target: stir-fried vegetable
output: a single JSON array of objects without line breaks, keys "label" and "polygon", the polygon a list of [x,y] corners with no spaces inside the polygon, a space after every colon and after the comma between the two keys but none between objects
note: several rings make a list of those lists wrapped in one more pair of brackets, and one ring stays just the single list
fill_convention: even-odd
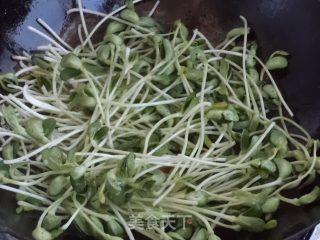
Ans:
[{"label": "stir-fried vegetable", "polygon": [[[269,71],[288,67],[287,52],[277,51],[265,63],[256,55],[257,43],[248,41],[249,28],[243,17],[244,26],[230,31],[224,41],[217,48],[197,29],[190,31],[178,20],[167,33],[151,16],[155,9],[147,16],[138,16],[132,2],[108,15],[83,9],[79,0],[79,7],[68,12],[79,12],[82,21],[79,27],[80,44],[74,48],[62,40],[40,18],[39,23],[53,35],[49,45],[38,47],[41,51],[34,55],[15,56],[21,66],[20,72],[0,75],[1,96],[0,132],[1,152],[0,188],[17,193],[18,211],[40,211],[42,214],[33,233],[34,238],[38,240],[54,239],[74,223],[85,233],[99,239],[115,240],[127,237],[134,239],[132,228],[151,239],[197,240],[220,239],[213,231],[216,227],[257,232],[276,227],[277,223],[273,215],[283,202],[298,205],[309,204],[319,198],[320,192],[318,186],[308,194],[291,199],[285,196],[284,190],[312,182],[319,167],[317,152],[318,145],[301,126],[282,114],[283,108],[292,115]],[[103,19],[89,32],[83,14],[92,14]],[[97,43],[92,43],[91,38],[106,20],[110,20],[103,38]],[[170,225],[156,224],[146,226],[151,217],[158,220],[170,219]],[[44,34],[33,28],[29,28],[37,33]],[[293,133],[287,129],[297,128]]]}]

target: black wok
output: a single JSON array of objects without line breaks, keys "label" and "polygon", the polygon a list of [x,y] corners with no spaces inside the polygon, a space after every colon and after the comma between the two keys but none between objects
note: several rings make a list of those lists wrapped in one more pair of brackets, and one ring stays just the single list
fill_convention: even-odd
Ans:
[{"label": "black wok", "polygon": [[[170,24],[179,17],[191,28],[198,28],[207,35],[214,42],[218,42],[230,28],[240,24],[239,15],[244,15],[247,19],[261,48],[260,53],[264,59],[273,51],[279,49],[288,51],[291,55],[289,69],[277,77],[277,81],[288,103],[295,114],[295,119],[315,137],[320,137],[320,89],[320,81],[318,72],[320,68],[320,0],[185,0],[163,0],[155,16],[164,24]],[[9,1],[0,0],[0,72],[14,70],[15,64],[10,58],[10,54],[17,54],[24,50],[30,50],[46,41],[26,30],[28,25],[36,25],[36,18],[41,17],[58,32],[63,33],[66,38],[70,37],[70,30],[66,28],[72,19],[65,15],[66,10],[76,4],[74,0],[13,0]],[[315,204],[304,208],[299,208],[283,206],[279,214],[279,225],[276,230],[260,234],[235,233],[218,230],[218,234],[224,239],[242,240],[247,239],[268,239],[272,240],[283,239],[308,239],[308,234],[315,224],[320,221],[320,207]],[[19,239],[30,239],[30,234],[38,217],[33,214],[24,214],[20,216],[15,214],[15,200],[12,194],[0,192],[0,233],[0,239],[12,239],[9,234],[15,236]],[[105,12],[110,11],[123,2],[118,0],[83,0],[84,7]],[[73,228],[61,239],[86,239]],[[147,1],[141,5],[141,11],[148,9],[153,5],[152,1]],[[136,237],[140,240],[143,237]]]}]

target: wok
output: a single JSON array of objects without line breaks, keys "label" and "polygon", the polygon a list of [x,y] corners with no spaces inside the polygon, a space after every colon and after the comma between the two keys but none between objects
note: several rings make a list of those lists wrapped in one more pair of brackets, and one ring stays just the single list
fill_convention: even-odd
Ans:
[{"label": "wok", "polygon": [[[208,36],[213,43],[221,40],[229,29],[240,24],[239,15],[245,16],[260,47],[260,56],[265,59],[272,52],[279,49],[288,51],[291,55],[289,69],[277,76],[277,82],[294,114],[297,121],[316,138],[320,136],[320,89],[319,69],[320,49],[320,0],[241,0],[162,0],[160,6],[155,15],[162,24],[169,25],[179,18],[190,28],[198,28]],[[46,41],[26,30],[28,25],[36,26],[36,18],[40,17],[66,38],[70,40],[72,30],[68,27],[73,18],[65,15],[66,10],[76,5],[74,0],[14,0],[8,1],[0,0],[0,72],[6,72],[15,69],[15,64],[9,56],[20,53],[24,50],[30,50]],[[224,239],[242,240],[247,239],[289,239],[293,240],[308,239],[308,235],[313,227],[320,219],[320,207],[315,204],[311,206],[297,208],[284,205],[278,215],[280,225],[274,230],[260,234],[236,233],[218,230],[218,234]],[[15,214],[15,202],[14,195],[0,191],[0,233],[0,239],[25,239],[31,239],[30,234],[35,224],[37,217],[34,213],[19,215]],[[109,12],[124,2],[117,0],[82,0],[84,7],[105,12]],[[87,239],[75,230],[77,229],[72,229],[60,239]],[[146,1],[138,7],[143,12],[152,7],[154,1]],[[141,236],[136,239],[143,239]]]}]

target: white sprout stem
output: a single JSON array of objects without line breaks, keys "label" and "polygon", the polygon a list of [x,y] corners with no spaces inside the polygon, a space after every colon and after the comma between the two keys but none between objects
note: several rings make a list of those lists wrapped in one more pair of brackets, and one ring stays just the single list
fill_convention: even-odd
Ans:
[{"label": "white sprout stem", "polygon": [[261,176],[257,176],[255,177],[243,186],[242,189],[245,189],[251,186],[252,185],[256,182],[260,180],[261,178]]},{"label": "white sprout stem", "polygon": [[191,122],[193,119],[196,113],[193,114],[193,116],[192,114],[188,120],[185,133],[184,142],[181,152],[182,155],[185,155],[189,142],[189,138],[190,130]]},{"label": "white sprout stem", "polygon": [[292,111],[287,104],[284,99],[274,79],[270,72],[265,65],[259,58],[255,56],[255,58],[259,63],[264,70],[267,74],[278,95],[281,102],[287,111],[290,116],[293,117],[294,115]]},{"label": "white sprout stem", "polygon": [[33,32],[39,35],[47,40],[55,46],[59,48],[59,49],[65,53],[68,53],[68,50],[66,49],[53,39],[48,36],[42,32],[33,27],[29,26],[28,25],[28,29]]},{"label": "white sprout stem", "polygon": [[21,101],[16,97],[14,95],[10,94],[9,96],[8,94],[8,99],[10,99],[20,107],[27,112],[34,116],[39,118],[40,119],[46,119],[46,116],[43,115],[30,108]]},{"label": "white sprout stem", "polygon": [[79,10],[80,17],[83,29],[84,32],[86,37],[87,37],[87,41],[83,42],[82,48],[83,47],[88,43],[88,44],[92,51],[96,51],[95,50],[92,43],[91,38],[91,36],[89,39],[89,35],[87,25],[85,20],[84,15],[82,4],[82,0],[77,0],[77,2]]},{"label": "white sprout stem", "polygon": [[136,228],[135,231],[147,237],[152,240],[159,240],[159,236],[154,234],[150,232],[148,232],[143,229]]},{"label": "white sprout stem", "polygon": [[172,191],[175,186],[175,183],[174,183],[164,192],[163,193],[163,194],[159,196],[158,197],[153,203],[152,205],[155,207],[156,206]]},{"label": "white sprout stem", "polygon": [[281,178],[276,179],[275,181],[264,184],[258,185],[258,186],[243,188],[243,190],[250,191],[254,191],[263,189],[268,188],[282,184],[283,182]]},{"label": "white sprout stem", "polygon": [[180,102],[182,102],[186,99],[185,98],[181,98],[179,99],[165,100],[156,102],[138,103],[124,103],[113,101],[108,101],[111,105],[120,106],[118,107],[135,108],[139,108],[144,107],[144,108],[153,106],[164,105],[172,104]]},{"label": "white sprout stem", "polygon": [[211,103],[207,102],[203,102],[205,103],[199,104],[197,105],[192,108],[189,112],[185,114],[181,120],[164,136],[163,141],[167,140],[170,136],[176,132],[183,123],[185,123],[186,119],[187,119],[195,113],[198,112],[199,108],[203,107],[201,106],[203,105],[207,107],[210,107],[211,105]]},{"label": "white sprout stem", "polygon": [[250,100],[248,92],[248,87],[249,89],[247,78],[247,74],[246,63],[247,59],[246,55],[247,47],[247,39],[248,31],[247,20],[242,16],[240,16],[240,17],[244,23],[245,32],[244,35],[243,52],[242,60],[243,76],[243,80],[245,88],[246,94],[246,103],[249,108],[251,107]]},{"label": "white sprout stem", "polygon": [[176,59],[176,65],[178,72],[182,72],[181,76],[182,82],[182,83],[187,94],[189,94],[193,92],[193,90],[185,75],[181,69],[182,69],[178,61]]},{"label": "white sprout stem", "polygon": [[71,132],[46,144],[39,148],[29,153],[28,154],[18,158],[10,160],[4,160],[3,162],[6,164],[13,164],[17,163],[22,162],[32,157],[46,149],[57,145],[65,140],[78,133],[82,131],[83,130],[79,129],[76,130]]},{"label": "white sprout stem", "polygon": [[[0,128],[0,151],[14,141],[19,143],[19,150],[16,156],[8,160],[0,159],[4,164],[16,164],[10,170],[10,177],[4,177],[0,188],[43,201],[42,205],[38,206],[19,200],[20,210],[38,210],[43,212],[38,222],[38,228],[54,207],[64,219],[62,230],[66,230],[79,214],[100,237],[109,238],[108,234],[103,231],[92,221],[91,216],[97,217],[105,221],[112,219],[119,221],[130,240],[134,240],[134,236],[128,225],[127,217],[136,212],[160,211],[179,214],[184,213],[191,214],[201,221],[213,237],[213,227],[218,226],[240,231],[236,216],[242,211],[237,208],[245,204],[233,194],[236,189],[255,193],[268,188],[273,189],[271,195],[278,195],[284,189],[298,185],[304,179],[313,173],[317,159],[317,142],[314,142],[312,158],[310,151],[313,139],[302,127],[283,115],[281,106],[291,113],[283,99],[270,72],[258,57],[254,56],[256,60],[262,67],[261,81],[265,72],[274,86],[281,102],[278,110],[279,116],[269,119],[264,97],[260,84],[247,72],[248,64],[247,58],[252,54],[248,48],[248,28],[246,19],[242,17],[245,32],[223,42],[217,50],[204,35],[196,29],[185,42],[177,42],[181,26],[166,34],[159,34],[113,15],[128,7],[124,5],[108,14],[84,9],[80,0],[77,8],[69,10],[68,13],[79,12],[81,22],[78,26],[78,34],[81,44],[74,49],[54,32],[52,28],[41,19],[37,20],[48,35],[32,27],[28,28],[50,42],[47,46],[39,46],[43,59],[49,63],[52,69],[45,70],[33,65],[30,54],[24,52],[21,56],[15,56],[22,69],[16,73],[19,85],[12,83],[5,85],[16,92],[6,96],[0,95],[0,104],[10,104],[17,113],[18,121],[23,128],[30,117],[35,117],[43,120],[49,117],[56,121],[56,128],[45,145],[38,144],[30,137],[22,136],[4,128]],[[85,208],[88,203],[87,199],[80,203],[71,187],[70,198],[74,202],[60,198],[52,198],[46,190],[54,176],[69,174],[70,168],[54,172],[40,154],[43,150],[57,145],[65,154],[73,149],[77,149],[75,154],[78,164],[86,168],[86,174],[97,179],[118,166],[120,161],[130,152],[134,152],[137,169],[131,178],[133,186],[137,188],[148,181],[153,174],[164,172],[165,178],[159,188],[150,189],[155,196],[141,198],[134,195],[129,203],[120,208],[108,200],[109,209],[104,214]],[[274,128],[282,132],[289,142],[289,151],[299,150],[307,161],[297,160],[290,163],[294,166],[305,164],[306,170],[283,179],[279,178],[262,179],[261,176],[250,176],[246,174],[252,163],[252,156],[258,151],[265,151],[273,146],[267,138]],[[128,26],[121,34],[127,47],[111,48],[105,65],[97,61],[97,49],[104,41],[93,45],[92,38],[108,19]],[[221,100],[215,97],[217,83],[227,89],[228,96],[223,100],[234,106],[236,111],[241,112],[238,129],[235,124],[222,124],[206,118],[205,114],[212,104]],[[61,59],[71,50],[87,63],[105,69],[104,73],[92,73],[83,69],[81,75],[62,82],[59,76]],[[256,117],[260,127],[256,130],[250,131],[249,137],[255,136],[257,139],[246,152],[242,148],[238,156],[234,155],[238,150],[241,123],[246,115]],[[69,108],[70,94],[79,94],[76,90],[78,84],[88,85],[97,103],[92,108],[84,110],[76,105],[74,109]],[[173,45],[172,59],[163,59],[163,46],[149,43],[153,36],[167,37]],[[198,201],[188,199],[186,195],[190,191],[206,193],[210,202],[215,201],[214,206],[198,207]],[[96,120],[109,131],[98,141],[90,135],[88,130]],[[201,82],[195,83],[187,78],[184,69],[190,64],[203,74]],[[206,42],[205,61],[198,56],[196,62],[189,54],[192,49],[199,42]],[[178,74],[170,83],[155,81],[154,76],[165,74],[173,66]],[[88,30],[85,14],[92,14],[102,17],[96,26]],[[154,233],[142,232],[152,239],[169,236],[166,230],[156,228]],[[198,102],[185,110],[181,109],[189,94],[194,92]],[[222,74],[218,66],[221,60],[226,61],[232,73],[231,78]],[[140,58],[147,61],[147,73],[135,67]],[[152,16],[161,2],[157,0],[147,16]],[[291,125],[299,130],[299,134],[289,132],[286,125]],[[39,77],[50,80],[51,88],[39,81]],[[158,106],[171,108],[168,114],[161,113]],[[242,63],[228,61],[228,56],[236,56]],[[235,40],[243,36],[243,46],[238,46]],[[159,150],[168,145],[168,151],[161,156]],[[8,121],[4,113],[0,112],[1,122]],[[267,156],[266,160],[274,159],[277,151]],[[158,137],[156,146],[153,146],[153,135]],[[100,193],[105,193],[104,182],[99,189]],[[68,212],[69,205],[75,208]],[[237,50],[230,50],[235,45]]]},{"label": "white sprout stem", "polygon": [[196,191],[198,191],[206,185],[210,183],[211,184],[222,179],[227,179],[231,176],[242,172],[240,171],[236,171],[238,170],[231,172],[230,173],[222,172],[221,172],[210,177],[206,179],[197,186]]},{"label": "white sprout stem", "polygon": [[29,209],[35,210],[36,211],[40,211],[42,212],[46,210],[46,207],[40,207],[29,203],[24,201],[18,201],[17,204],[18,206],[23,208],[25,207]]},{"label": "white sprout stem", "polygon": [[162,166],[157,165],[152,167],[151,167],[143,171],[142,171],[133,178],[133,181],[136,181],[141,177],[160,168]]},{"label": "white sprout stem", "polygon": [[[108,14],[98,13],[93,11],[82,9],[81,10],[82,13],[89,13],[102,16],[104,17],[100,22],[96,24],[96,26],[91,30],[90,34],[87,34],[87,38],[86,39],[83,43],[84,45],[88,43],[94,34],[109,18],[125,9],[127,5],[123,5],[125,6],[120,7]],[[70,9],[67,13],[69,14],[73,12],[80,12],[80,8],[78,9]],[[137,0],[133,1],[133,3],[135,4],[140,2],[144,0]],[[77,0],[79,1],[81,0]],[[84,29],[84,26],[83,27]]]},{"label": "white sprout stem", "polygon": [[30,72],[34,70],[36,70],[40,68],[37,66],[29,66],[31,67],[22,68],[21,70],[17,71],[15,75],[18,77],[25,73]]},{"label": "white sprout stem", "polygon": [[25,191],[12,187],[1,184],[0,185],[0,189],[2,189],[8,191],[13,192],[27,196],[41,201],[45,203],[48,203],[52,204],[50,203],[52,202],[47,199],[38,195]]},{"label": "white sprout stem", "polygon": [[228,80],[223,76],[222,75],[219,71],[214,68],[213,66],[209,65],[209,68],[214,71],[214,72],[222,81],[226,86],[229,91],[233,96],[234,98],[237,102],[241,102],[232,88],[228,82]]},{"label": "white sprout stem", "polygon": [[84,45],[84,40],[82,34],[82,25],[80,24],[79,23],[77,31],[78,33],[78,37],[80,41],[81,45]]},{"label": "white sprout stem", "polygon": [[157,0],[155,4],[149,13],[148,16],[150,17],[154,14],[160,3],[160,0],[158,0],[158,2]]},{"label": "white sprout stem", "polygon": [[147,154],[149,142],[152,135],[156,130],[157,128],[158,130],[159,126],[171,119],[178,118],[176,117],[181,117],[181,115],[179,112],[178,114],[174,114],[170,116],[168,116],[162,119],[157,123],[154,126],[149,132],[148,135],[147,135],[145,140],[143,153],[144,155]]},{"label": "white sprout stem", "polygon": [[61,204],[62,200],[63,201],[70,196],[70,194],[71,188],[69,188],[67,192],[60,198],[58,199],[54,202],[44,211],[43,212],[38,221],[37,227],[39,227],[40,228],[45,217],[50,211],[50,210],[54,209]]},{"label": "white sprout stem", "polygon": [[[119,119],[115,125],[115,127],[121,126],[120,125],[122,121],[123,123],[123,121],[125,117],[126,116],[127,116],[130,109],[127,107],[125,111],[124,111],[122,115]],[[140,92],[143,86],[142,84],[141,86],[132,97],[131,101],[130,102],[131,105],[135,100]],[[111,135],[115,132],[114,131],[113,129],[110,133],[110,136],[113,136]]]},{"label": "white sprout stem", "polygon": [[[199,163],[197,164],[199,164],[211,154],[213,153],[217,146],[221,141],[223,138],[225,134],[226,133],[222,132],[217,139],[212,145],[202,158],[201,160],[199,159],[198,159],[195,161]],[[180,176],[181,176],[183,172],[185,169],[186,168],[182,168],[180,172]],[[227,164],[228,165],[221,164],[223,165],[219,164],[218,165],[221,166],[232,166]],[[198,172],[202,169],[196,169],[198,170],[193,170],[193,172]],[[214,163],[215,165],[216,167],[218,163]],[[192,171],[188,171],[189,175]]]},{"label": "white sprout stem", "polygon": [[279,193],[283,190],[290,187],[291,186],[296,184],[300,182],[308,176],[310,175],[310,174],[314,169],[317,159],[317,143],[318,142],[314,141],[313,148],[313,155],[311,164],[308,170],[304,174],[300,176],[296,179],[295,180],[290,182],[283,185],[275,191],[272,195],[275,195]]},{"label": "white sprout stem", "polygon": [[69,50],[71,51],[74,49],[60,37],[59,36],[45,21],[40,18],[37,18],[37,22],[46,30],[55,38],[65,47]]},{"label": "white sprout stem", "polygon": [[282,116],[283,117],[275,117],[270,120],[273,121],[281,120],[281,119],[288,122],[298,129],[300,131],[305,135],[308,141],[312,140],[311,139],[311,137],[309,133],[298,124],[292,120],[286,117]]},{"label": "white sprout stem", "polygon": [[128,237],[129,237],[130,240],[135,240],[135,238],[131,230],[123,217],[117,209],[111,202],[110,205],[110,206],[112,210],[118,218],[120,221],[126,232]]},{"label": "white sprout stem", "polygon": [[36,106],[45,110],[53,111],[56,112],[60,112],[60,109],[52,106],[52,105],[49,104],[41,101],[37,99],[30,94],[28,90],[28,86],[26,83],[23,88],[23,94],[25,98],[28,102],[34,106]]},{"label": "white sprout stem", "polygon": [[[261,116],[264,118],[266,118],[266,113],[265,106],[263,98],[261,91],[255,82],[250,75],[247,75],[247,77],[255,89],[259,97],[260,102],[261,106],[261,110],[262,112]],[[225,59],[225,61],[236,68],[240,71],[242,72],[243,71],[242,68],[235,63],[227,59]],[[248,109],[250,109],[249,106]]]},{"label": "white sprout stem", "polygon": [[86,77],[87,76],[89,83],[93,90],[95,99],[96,99],[97,103],[97,107],[99,110],[102,117],[105,118],[105,114],[102,106],[101,100],[100,100],[97,88],[93,82],[91,78],[87,72],[85,72]]},{"label": "white sprout stem", "polygon": [[[200,109],[200,117],[201,129],[199,137],[196,148],[194,148],[190,156],[193,157],[196,153],[196,158],[198,158],[202,152],[205,135],[205,127],[204,110],[204,106],[202,105]],[[205,63],[205,66],[203,74],[201,87],[200,98],[200,104],[203,104],[204,102],[204,95],[205,85],[207,80],[208,68],[208,63]],[[199,163],[195,163],[188,169],[188,173],[190,173],[196,167],[200,164]]]},{"label": "white sprout stem", "polygon": [[206,159],[215,149],[216,147],[221,141],[225,135],[225,132],[222,132],[217,139],[212,145],[202,158],[202,159]]},{"label": "white sprout stem", "polygon": [[[87,201],[87,199],[79,206],[78,206],[76,210],[69,219],[63,226],[60,227],[64,230],[65,230],[70,226],[77,216],[82,210],[82,208],[86,205]],[[74,195],[75,197],[75,194]]]},{"label": "white sprout stem", "polygon": [[248,159],[251,155],[257,148],[262,142],[266,137],[275,125],[275,124],[276,123],[272,122],[265,131],[259,138],[256,142],[246,154],[240,159],[238,163],[240,164],[241,163]]},{"label": "white sprout stem", "polygon": [[198,217],[203,223],[206,227],[209,232],[213,232],[213,231],[209,223],[203,215],[196,211],[195,211],[192,209],[184,207],[181,207],[177,205],[171,204],[162,204],[165,206],[168,208],[169,208],[177,210],[184,212],[186,212]]},{"label": "white sprout stem", "polygon": [[[202,105],[200,109],[200,113],[201,129],[200,135],[198,143],[199,143],[198,146],[196,157],[198,158],[200,155],[203,149],[204,140],[205,136],[205,126],[206,122],[205,121],[204,110],[205,110],[203,105]],[[204,71],[202,79],[201,91],[200,96],[200,104],[202,104],[204,103],[204,93],[207,80],[208,70],[208,63],[205,63]],[[199,164],[195,163],[195,166],[190,168],[188,172],[191,172],[193,168],[197,166]],[[193,153],[190,155],[193,156]]]}]

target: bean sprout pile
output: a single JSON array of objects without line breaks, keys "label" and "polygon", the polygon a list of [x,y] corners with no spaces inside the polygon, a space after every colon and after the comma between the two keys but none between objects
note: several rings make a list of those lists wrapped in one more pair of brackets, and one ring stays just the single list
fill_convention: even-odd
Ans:
[{"label": "bean sprout pile", "polygon": [[[288,64],[286,51],[276,51],[265,62],[257,56],[257,42],[247,40],[250,32],[245,18],[241,17],[244,25],[228,32],[224,41],[215,47],[198,29],[191,31],[178,19],[167,32],[152,16],[159,3],[155,5],[148,16],[139,16],[132,1],[109,14],[84,9],[78,0],[78,8],[70,9],[68,14],[79,14],[81,20],[78,26],[79,45],[74,47],[65,42],[40,18],[38,22],[48,34],[32,27],[28,29],[50,41],[48,45],[38,47],[37,51],[13,57],[21,67],[19,71],[0,75],[1,96],[0,133],[0,189],[16,193],[17,212],[38,211],[41,215],[32,235],[37,240],[53,240],[74,224],[83,232],[97,239],[114,240],[127,238],[131,240],[136,239],[134,231],[144,235],[149,239],[186,240],[217,240],[221,238],[214,233],[217,227],[236,231],[243,230],[258,232],[274,228],[278,225],[273,213],[284,203],[300,206],[314,201],[320,196],[320,189],[316,187],[305,195],[289,198],[285,190],[299,187],[312,183],[320,166],[320,160],[317,156],[318,142],[292,119],[293,114],[281,94],[270,72],[286,68]],[[149,217],[178,216],[190,216],[189,225],[179,219],[172,223],[173,227],[154,225],[152,229],[144,226],[132,226],[132,216],[139,216],[144,225]],[[100,21],[91,29],[87,28],[86,19],[87,15],[95,15]],[[107,23],[105,34],[96,44],[91,38]]]}]

